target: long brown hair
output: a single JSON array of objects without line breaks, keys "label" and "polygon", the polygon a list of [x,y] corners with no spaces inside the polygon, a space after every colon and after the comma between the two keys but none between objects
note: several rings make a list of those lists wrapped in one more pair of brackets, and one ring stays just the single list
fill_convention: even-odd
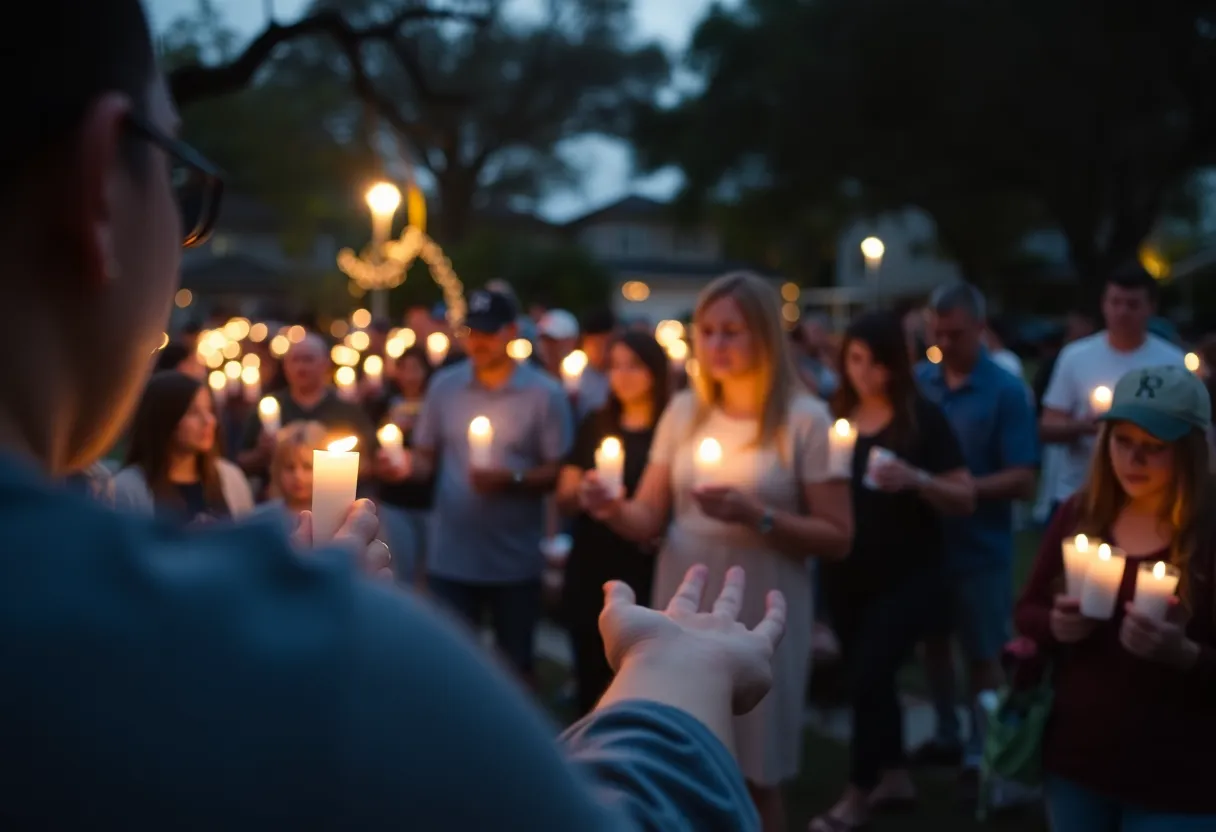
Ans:
[{"label": "long brown hair", "polygon": [[[700,293],[693,317],[694,329],[693,346],[698,365],[702,368],[708,366],[698,334],[700,322],[709,306],[725,298],[735,300],[756,346],[758,362],[758,391],[764,397],[756,443],[761,446],[776,442],[781,438],[789,417],[790,408],[796,396],[805,389],[798,378],[784,329],[779,294],[766,280],[750,272],[736,272],[717,278]],[[703,369],[691,379],[698,406],[692,425],[693,431],[707,420],[713,406],[721,402],[721,386]]]},{"label": "long brown hair", "polygon": [[[666,352],[649,332],[629,331],[615,336],[609,344],[609,351],[618,344],[628,349],[647,369],[652,377],[651,397],[654,416],[656,421],[663,412],[669,399],[670,381],[670,362]],[[608,399],[600,414],[601,422],[605,431],[615,431],[620,429],[623,407],[616,395],[610,391]]]},{"label": "long brown hair", "polygon": [[[1206,438],[1200,431],[1194,430],[1170,445],[1174,458],[1175,473],[1172,486],[1160,519],[1176,531],[1170,546],[1169,562],[1179,569],[1181,576],[1177,595],[1189,611],[1190,607],[1191,560],[1198,547],[1212,543],[1213,521],[1212,491],[1208,464],[1209,449]],[[1097,447],[1092,457],[1086,483],[1078,494],[1079,517],[1077,532],[1102,537],[1108,533],[1127,501],[1127,497],[1118,480],[1111,463],[1109,447],[1112,433],[1112,423],[1107,422],[1102,425],[1097,438]]]},{"label": "long brown hair", "polygon": [[[140,467],[156,502],[176,505],[181,503],[180,494],[169,479],[169,467],[173,437],[179,423],[187,412],[199,390],[205,388],[201,381],[176,370],[158,372],[149,380],[135,415],[124,465]],[[221,487],[217,464],[220,454],[220,440],[219,435],[209,451],[198,455],[198,471],[208,505],[228,507]]]},{"label": "long brown hair", "polygon": [[853,321],[846,330],[838,363],[839,387],[832,401],[833,414],[838,418],[851,418],[859,402],[859,396],[847,372],[847,354],[850,344],[857,342],[867,346],[874,362],[888,370],[889,380],[886,394],[893,411],[890,432],[896,451],[905,451],[915,439],[917,427],[916,420],[917,387],[913,374],[902,319],[890,311],[873,311],[862,315]]}]

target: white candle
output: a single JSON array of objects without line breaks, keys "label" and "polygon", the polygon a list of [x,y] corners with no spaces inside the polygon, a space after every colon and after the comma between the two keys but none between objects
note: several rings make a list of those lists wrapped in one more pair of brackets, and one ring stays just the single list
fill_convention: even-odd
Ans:
[{"label": "white candle", "polygon": [[1091,392],[1090,401],[1091,409],[1095,415],[1100,415],[1106,413],[1111,407],[1113,395],[1111,388],[1103,385],[1097,387]]},{"label": "white candle", "polygon": [[357,379],[357,375],[353,367],[348,366],[338,367],[335,373],[335,382],[338,389],[339,397],[347,401],[353,401],[357,399],[357,391],[356,387]]},{"label": "white candle", "polygon": [[829,472],[833,478],[851,479],[853,458],[858,432],[854,426],[846,419],[839,419],[834,424],[829,433]]},{"label": "white candle", "polygon": [[243,368],[241,374],[241,380],[243,385],[245,401],[250,404],[260,400],[261,394],[260,371],[258,367],[250,365]]},{"label": "white candle", "polygon": [[384,365],[383,359],[377,355],[369,355],[364,361],[363,367],[364,371],[364,376],[369,386],[372,390],[379,391],[382,387],[382,380]]},{"label": "white candle", "polygon": [[478,416],[471,421],[468,430],[469,454],[469,463],[471,468],[478,469],[487,469],[492,467],[493,426],[487,416]]},{"label": "white candle", "polygon": [[228,380],[227,389],[228,395],[233,397],[239,394],[241,389],[241,380],[243,368],[239,361],[231,360],[225,363],[223,370]]},{"label": "white candle", "polygon": [[595,453],[595,470],[600,481],[608,492],[615,497],[623,497],[623,474],[624,456],[621,441],[616,437],[606,437]]},{"label": "white candle", "polygon": [[896,454],[887,448],[876,446],[872,446],[868,455],[865,475],[862,482],[868,489],[876,490],[880,487],[875,479],[875,473],[886,464],[897,459]]},{"label": "white candle", "polygon": [[705,438],[700,443],[697,449],[694,461],[694,485],[698,487],[714,484],[720,472],[723,453],[720,443],[715,438]]},{"label": "white candle", "polygon": [[379,442],[395,465],[402,465],[405,459],[404,438],[399,426],[391,422],[381,427],[377,434]]},{"label": "white candle", "polygon": [[281,416],[279,403],[274,397],[268,396],[261,400],[258,407],[259,416],[264,432],[272,436],[278,433],[281,427]]},{"label": "white candle", "polygon": [[677,338],[668,342],[666,348],[672,373],[678,374],[685,371],[689,355],[689,348],[688,343],[681,338]]},{"label": "white candle", "polygon": [[1181,574],[1178,568],[1162,562],[1154,564],[1144,563],[1138,567],[1133,606],[1138,613],[1156,621],[1165,621],[1170,601],[1177,589]]},{"label": "white candle", "polygon": [[1071,540],[1063,540],[1062,551],[1065,574],[1066,596],[1073,599],[1080,599],[1087,573],[1101,543],[1099,539],[1091,539],[1083,534],[1078,534]]},{"label": "white candle", "polygon": [[323,544],[332,540],[344,521],[356,496],[359,467],[359,454],[353,450],[357,443],[357,437],[350,437],[330,443],[327,450],[313,450],[313,485],[312,506],[313,544]]},{"label": "white candle", "polygon": [[1080,598],[1080,614],[1092,619],[1107,620],[1113,616],[1125,568],[1125,557],[1122,551],[1103,543],[1098,548],[1097,556],[1091,560],[1086,576]]},{"label": "white candle", "polygon": [[588,358],[582,350],[574,350],[562,360],[560,370],[563,383],[567,393],[573,395],[579,391],[582,375],[588,363]]},{"label": "white candle", "polygon": [[428,335],[426,342],[426,348],[428,359],[432,366],[437,367],[443,363],[446,358],[450,348],[450,340],[443,332],[435,332]]}]

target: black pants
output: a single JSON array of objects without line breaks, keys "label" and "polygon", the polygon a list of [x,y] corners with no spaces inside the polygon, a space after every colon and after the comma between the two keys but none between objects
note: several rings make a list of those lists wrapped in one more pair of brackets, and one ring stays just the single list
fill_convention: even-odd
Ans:
[{"label": "black pants", "polygon": [[574,674],[580,715],[589,713],[607,689],[614,676],[605,656],[605,647],[599,631],[598,619],[603,606],[603,584],[611,580],[622,580],[632,588],[640,605],[649,606],[653,588],[654,558],[631,547],[607,552],[585,550],[576,544],[566,568],[563,596],[563,619],[569,632],[574,662]]},{"label": "black pants", "polygon": [[903,742],[903,717],[897,689],[897,674],[921,638],[933,607],[939,579],[935,569],[925,569],[880,590],[834,591],[829,601],[846,668],[852,713],[851,784],[863,790],[870,790],[878,784],[882,772],[903,766],[905,760]]},{"label": "black pants", "polygon": [[542,589],[539,580],[508,584],[473,584],[430,576],[427,580],[428,588],[441,603],[445,604],[478,633],[488,612],[497,647],[518,673],[527,678],[533,671],[534,636],[542,613]]}]

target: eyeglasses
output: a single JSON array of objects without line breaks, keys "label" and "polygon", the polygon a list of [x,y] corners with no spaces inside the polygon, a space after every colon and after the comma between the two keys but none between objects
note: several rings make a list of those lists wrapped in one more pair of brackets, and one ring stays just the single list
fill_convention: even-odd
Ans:
[{"label": "eyeglasses", "polygon": [[178,204],[184,231],[182,247],[196,246],[205,241],[213,229],[219,212],[223,190],[223,182],[218,168],[185,142],[168,136],[141,115],[130,113],[127,121],[133,131],[163,150],[170,158],[170,180]]}]

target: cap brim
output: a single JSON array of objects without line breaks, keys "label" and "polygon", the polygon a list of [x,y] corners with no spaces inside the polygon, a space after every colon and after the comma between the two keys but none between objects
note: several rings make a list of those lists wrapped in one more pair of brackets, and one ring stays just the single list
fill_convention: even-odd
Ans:
[{"label": "cap brim", "polygon": [[1197,428],[1186,420],[1154,409],[1132,404],[1116,405],[1098,418],[1105,422],[1124,421],[1135,425],[1162,442],[1175,442]]},{"label": "cap brim", "polygon": [[496,318],[488,317],[481,317],[474,315],[470,315],[465,318],[464,325],[469,329],[484,334],[496,334],[509,325]]}]

